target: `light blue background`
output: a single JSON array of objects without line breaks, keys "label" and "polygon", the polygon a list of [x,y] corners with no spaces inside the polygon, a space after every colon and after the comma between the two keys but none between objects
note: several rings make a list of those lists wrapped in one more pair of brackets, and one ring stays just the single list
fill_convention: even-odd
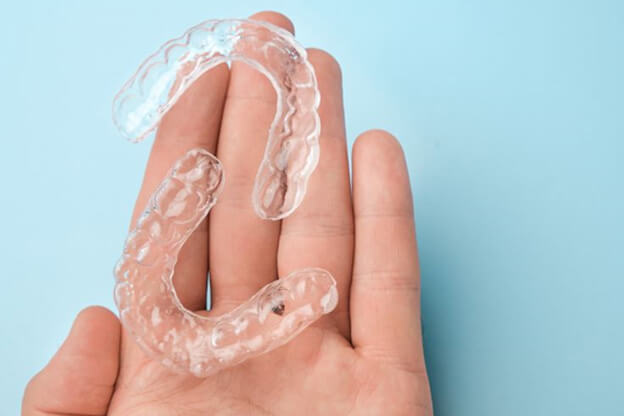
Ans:
[{"label": "light blue background", "polygon": [[0,406],[4,415],[17,414],[22,390],[29,377],[42,367],[63,340],[76,313],[84,306],[98,303],[112,307],[112,267],[119,253],[150,145],[126,144],[111,125],[111,98],[142,58],[164,41],[207,17],[243,17],[261,9],[278,9],[295,21],[298,37],[306,45],[328,49],[342,63],[349,141],[366,128],[379,127],[395,132],[405,147],[412,177],[423,275],[423,300],[426,350],[437,415],[624,415],[624,195],[624,3],[620,1],[416,1],[412,2],[266,1],[204,1],[181,2],[108,0],[99,4],[79,1],[3,2],[1,10],[0,166],[2,177],[0,254],[2,266]]}]

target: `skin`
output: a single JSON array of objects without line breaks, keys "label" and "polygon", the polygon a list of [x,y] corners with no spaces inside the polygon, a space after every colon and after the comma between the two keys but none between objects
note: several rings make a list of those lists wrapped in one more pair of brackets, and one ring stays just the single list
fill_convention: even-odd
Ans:
[{"label": "skin", "polygon": [[[47,366],[30,381],[24,394],[22,414],[30,416],[59,415],[304,415],[432,415],[432,406],[423,353],[420,320],[420,281],[410,185],[404,156],[398,141],[385,131],[371,130],[359,135],[352,149],[352,171],[349,170],[339,65],[327,52],[309,48],[309,58],[316,70],[321,96],[321,158],[304,200],[296,212],[281,222],[263,221],[256,216],[250,202],[253,180],[266,143],[260,139],[267,130],[275,111],[275,94],[266,78],[243,64],[217,67],[200,78],[163,119],[155,140],[133,216],[132,224],[173,162],[191,148],[203,145],[223,162],[227,178],[221,198],[208,217],[184,246],[173,278],[181,300],[188,309],[205,310],[206,274],[210,270],[213,308],[209,313],[222,314],[245,300],[265,284],[296,269],[313,266],[328,269],[337,280],[340,297],[338,307],[285,346],[205,379],[173,374],[144,355],[110,310],[92,306],[79,313],[68,337]],[[293,25],[284,15],[264,11],[251,17],[294,31]]]}]

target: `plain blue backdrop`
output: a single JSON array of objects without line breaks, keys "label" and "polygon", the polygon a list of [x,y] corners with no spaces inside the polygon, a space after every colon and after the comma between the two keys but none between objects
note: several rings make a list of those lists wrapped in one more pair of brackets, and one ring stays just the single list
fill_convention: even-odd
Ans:
[{"label": "plain blue backdrop", "polygon": [[624,97],[624,1],[467,1],[463,0],[358,2],[320,1],[107,1],[2,2],[0,22],[1,78],[0,120],[1,218],[0,256],[2,264],[0,414],[17,414],[23,388],[30,376],[43,366],[63,340],[77,311],[92,303],[112,307],[112,267],[119,254],[150,145],[130,145],[113,129],[110,112],[112,97],[142,59],[164,41],[205,18],[242,17],[263,9],[278,9],[293,18],[300,42],[330,51],[342,64],[349,141],[366,128],[385,128],[397,135],[406,150],[412,180],[421,257],[426,355],[437,415],[624,415]]}]

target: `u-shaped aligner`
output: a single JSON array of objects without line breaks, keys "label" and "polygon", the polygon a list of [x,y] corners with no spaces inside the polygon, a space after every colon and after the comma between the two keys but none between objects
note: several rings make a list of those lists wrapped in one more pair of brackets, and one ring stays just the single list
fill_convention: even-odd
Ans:
[{"label": "u-shaped aligner", "polygon": [[[338,300],[335,281],[329,272],[316,268],[298,270],[265,286],[250,299],[229,313],[214,317],[201,316],[183,307],[173,287],[173,273],[180,249],[215,204],[224,181],[224,173],[219,160],[204,149],[193,149],[179,159],[153,195],[134,229],[129,233],[122,256],[115,268],[115,299],[122,323],[146,353],[173,370],[205,376],[283,345],[320,317],[334,310]],[[308,180],[318,161],[320,123],[317,112],[319,94],[313,69],[307,60],[305,51],[288,32],[267,23],[244,20],[211,20],[191,28],[181,37],[168,42],[146,60],[114,99],[113,118],[121,133],[132,141],[140,141],[158,126],[159,121],[190,85],[206,71],[221,63],[234,60],[243,61],[266,75],[277,91],[277,111],[270,128],[265,154],[257,173],[252,199],[257,215],[267,219],[281,219],[292,213],[302,201]]]},{"label": "u-shaped aligner", "polygon": [[125,137],[132,141],[140,141],[152,132],[158,125],[163,115],[172,107],[191,84],[205,72],[224,62],[242,61],[264,74],[275,88],[277,98],[276,113],[269,130],[264,156],[257,173],[252,198],[254,209],[260,218],[276,220],[289,216],[300,204],[306,191],[308,179],[318,163],[320,122],[317,110],[320,100],[316,79],[313,68],[307,59],[306,50],[300,46],[289,32],[265,22],[232,19],[228,20],[209,20],[191,28],[183,35],[164,44],[144,62],[116,96],[113,103],[113,120]]}]

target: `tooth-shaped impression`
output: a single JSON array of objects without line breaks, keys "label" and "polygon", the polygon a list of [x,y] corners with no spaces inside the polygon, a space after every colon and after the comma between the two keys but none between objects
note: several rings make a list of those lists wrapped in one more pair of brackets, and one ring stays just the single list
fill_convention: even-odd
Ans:
[{"label": "tooth-shaped impression", "polygon": [[[146,353],[173,370],[203,377],[283,345],[320,317],[334,310],[338,300],[335,281],[329,272],[316,268],[298,270],[265,286],[247,301],[228,313],[220,316],[202,316],[184,308],[177,297],[172,280],[179,250],[215,204],[224,182],[224,173],[220,161],[203,148],[190,151],[177,161],[151,198],[144,212],[127,238],[122,256],[115,268],[115,299],[122,323]],[[132,141],[140,141],[156,128],[162,117],[190,85],[202,74],[220,63],[237,60],[247,63],[268,77],[277,92],[276,114],[269,131],[265,155],[257,174],[252,199],[256,212],[261,218],[274,220],[286,217],[298,207],[305,193],[307,181],[318,161],[320,123],[317,112],[319,95],[314,73],[303,49],[288,32],[267,23],[244,20],[211,20],[191,28],[181,37],[168,42],[146,60],[114,99],[113,118],[120,131]]]}]

